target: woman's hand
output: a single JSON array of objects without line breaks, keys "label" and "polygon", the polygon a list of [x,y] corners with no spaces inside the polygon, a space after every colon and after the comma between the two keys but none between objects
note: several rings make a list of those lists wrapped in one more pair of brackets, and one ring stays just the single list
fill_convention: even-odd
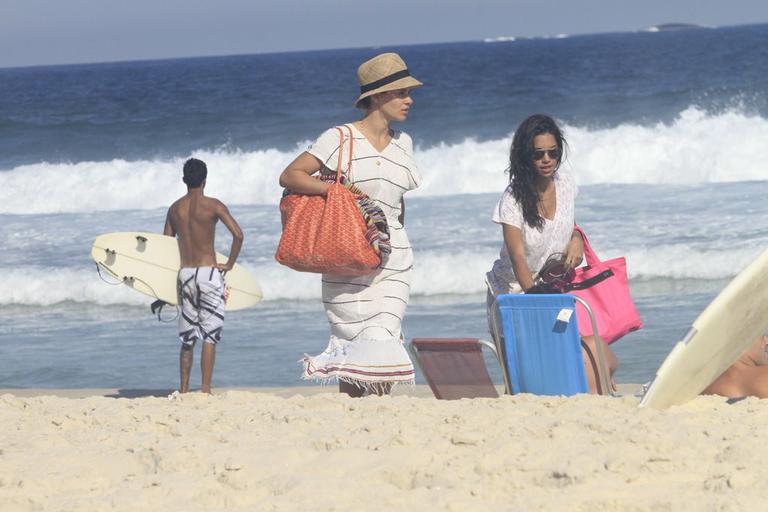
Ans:
[{"label": "woman's hand", "polygon": [[582,263],[584,251],[583,244],[583,240],[580,233],[578,231],[574,230],[570,241],[566,247],[564,264],[569,269],[575,268]]}]

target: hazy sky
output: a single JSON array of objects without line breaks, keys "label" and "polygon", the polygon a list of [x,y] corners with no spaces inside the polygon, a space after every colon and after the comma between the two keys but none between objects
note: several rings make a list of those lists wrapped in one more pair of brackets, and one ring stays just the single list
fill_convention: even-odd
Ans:
[{"label": "hazy sky", "polygon": [[500,36],[525,36],[605,32],[635,30],[666,22],[686,22],[718,26],[768,22],[768,0],[356,0],[0,0],[0,67],[214,55],[471,40]]}]

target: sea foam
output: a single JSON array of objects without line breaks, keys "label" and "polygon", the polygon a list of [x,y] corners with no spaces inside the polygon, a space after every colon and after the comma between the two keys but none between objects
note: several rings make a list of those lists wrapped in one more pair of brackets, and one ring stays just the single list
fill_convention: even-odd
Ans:
[{"label": "sea foam", "polygon": [[[737,108],[711,115],[693,106],[680,113],[672,123],[651,125],[623,124],[608,129],[565,125],[570,151],[567,162],[582,185],[610,183],[645,184],[683,184],[759,180],[768,179],[768,120]],[[180,179],[183,158],[171,160],[111,161],[24,165],[0,172],[0,213],[24,214],[160,208],[167,205],[185,191]],[[443,143],[428,147],[417,146],[415,156],[424,179],[423,186],[413,194],[423,196],[492,192],[503,190],[511,135],[497,140],[480,141],[469,139],[453,144]],[[307,146],[302,140],[293,151],[264,150],[254,151],[197,151],[192,155],[206,161],[211,172],[207,192],[230,204],[276,204],[282,194],[277,179],[283,168]]]},{"label": "sea foam", "polygon": [[[90,303],[118,305],[146,306],[153,300],[128,288],[107,277],[103,281],[98,278],[95,267],[68,268],[21,266],[0,269],[6,277],[6,290],[0,297],[0,306],[24,305],[29,306],[47,306],[63,302]],[[682,243],[644,248],[607,248],[600,256],[605,260],[621,255],[626,257],[629,276],[633,283],[658,280],[715,280],[731,278],[757,256],[762,249],[757,246],[725,250],[697,251],[697,258],[690,258],[691,248]],[[498,250],[484,249],[479,251],[461,251],[450,253],[443,251],[415,251],[415,261],[411,292],[414,297],[424,297],[446,295],[473,295],[485,293],[485,274],[498,256]],[[246,260],[240,263],[256,277],[262,288],[265,301],[315,300],[321,298],[321,276],[316,274],[296,272],[274,262],[253,265]]]}]

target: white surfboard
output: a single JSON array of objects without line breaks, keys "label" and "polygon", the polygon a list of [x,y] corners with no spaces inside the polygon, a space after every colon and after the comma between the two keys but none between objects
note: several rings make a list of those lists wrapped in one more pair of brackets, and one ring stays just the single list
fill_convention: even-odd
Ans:
[{"label": "white surfboard", "polygon": [[741,354],[755,342],[768,326],[768,249],[734,278],[697,318],[684,338],[676,344],[658,370],[655,378],[640,402],[641,407],[663,408],[683,403],[697,396],[739,358]]},{"label": "white surfboard", "polygon": [[[172,305],[178,304],[177,285],[177,275],[180,268],[180,254],[176,238],[155,233],[135,232],[116,232],[101,235],[96,238],[92,247],[91,256],[100,268],[133,289],[151,297],[160,299]],[[246,269],[236,263],[234,268],[225,274],[225,283],[229,293],[225,309],[229,311],[243,309],[257,304],[262,298],[262,292],[258,283]],[[217,253],[217,260],[221,263],[227,262],[227,257]]]}]

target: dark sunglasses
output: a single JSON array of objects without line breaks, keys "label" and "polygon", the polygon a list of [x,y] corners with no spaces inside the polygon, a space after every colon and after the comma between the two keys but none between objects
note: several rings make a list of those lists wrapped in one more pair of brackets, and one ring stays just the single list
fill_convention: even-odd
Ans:
[{"label": "dark sunglasses", "polygon": [[555,160],[559,160],[561,156],[561,151],[559,148],[544,150],[534,150],[532,155],[535,162],[544,158],[545,154],[548,155],[550,159]]}]

